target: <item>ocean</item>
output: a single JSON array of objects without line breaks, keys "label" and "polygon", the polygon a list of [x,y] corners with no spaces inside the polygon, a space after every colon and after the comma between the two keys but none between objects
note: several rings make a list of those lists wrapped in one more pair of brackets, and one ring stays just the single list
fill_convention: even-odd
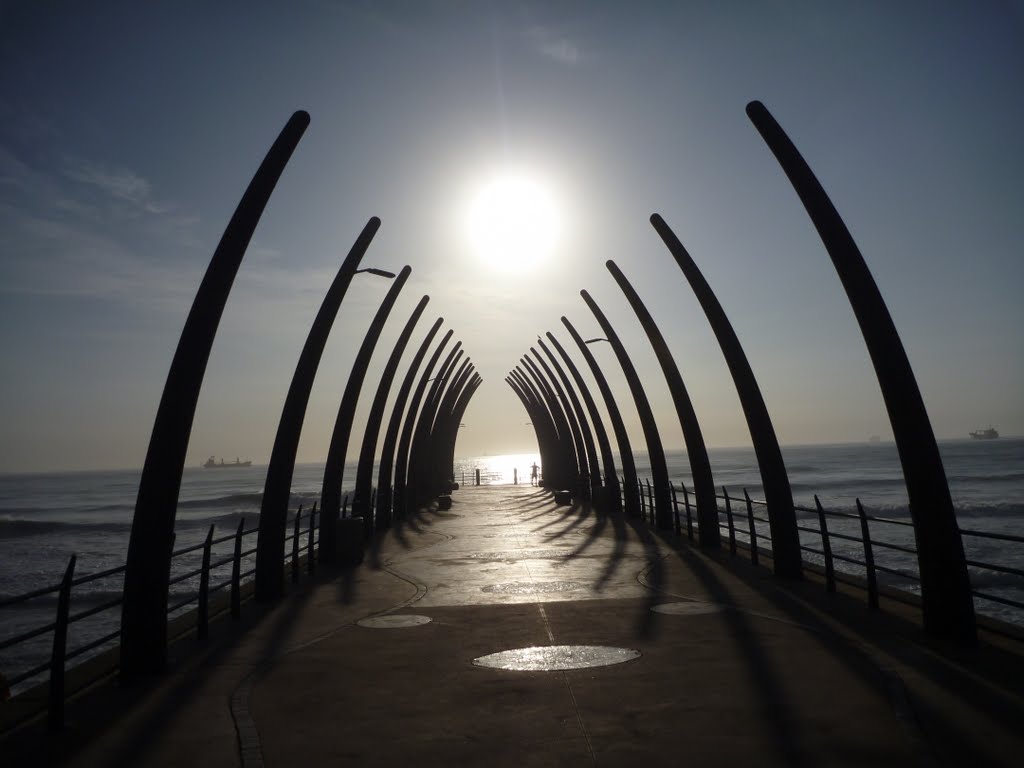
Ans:
[{"label": "ocean", "polygon": [[[77,554],[76,577],[123,565],[141,470],[0,475],[0,600],[60,581],[71,553]],[[891,443],[783,447],[796,504],[813,509],[815,493],[828,511],[854,513],[858,497],[870,515],[900,521],[909,521],[905,488],[895,446]],[[941,441],[940,446],[961,529],[1024,536],[1024,438]],[[216,526],[215,537],[233,533],[242,518],[247,529],[256,527],[266,466],[213,468],[187,467],[183,476],[176,523],[176,549],[203,541],[211,524]],[[745,488],[753,499],[761,498],[760,480],[752,448],[709,450],[716,485],[739,497]],[[464,456],[456,461],[455,480],[472,484],[475,469],[481,470],[483,482],[512,482],[515,469],[520,482],[529,482],[530,467],[539,455]],[[0,641],[53,620],[57,597],[52,595],[0,609]],[[1024,570],[1024,543],[963,536],[968,559]],[[973,587],[994,595],[1024,602],[1024,577],[969,567]],[[0,653],[0,672],[9,677],[47,658],[50,640],[46,635]],[[319,496],[324,464],[301,464],[295,469],[290,510],[302,504],[307,510]],[[121,575],[76,587],[72,597],[72,614],[120,595]],[[72,626],[69,649],[115,629],[120,612],[114,608]],[[878,541],[913,547],[910,527],[871,522],[871,537]],[[876,563],[913,575],[916,566],[911,555],[878,547],[875,551]],[[976,599],[977,611],[1024,626],[1024,611],[989,600]],[[692,488],[685,452],[668,452],[670,477]],[[830,517],[830,532],[860,536],[858,520]],[[863,559],[860,544],[834,539],[833,552]],[[195,578],[172,586],[172,602],[195,593]],[[198,565],[199,552],[175,560],[174,574]],[[878,581],[915,589],[915,584],[882,572]],[[636,454],[638,476],[650,477],[646,454]],[[232,553],[230,540],[214,548],[214,560]],[[820,549],[820,536],[803,532],[802,543]],[[802,524],[817,530],[816,514],[799,513]],[[355,464],[345,466],[345,488],[354,484]],[[744,517],[737,515],[737,539],[746,540]],[[836,562],[836,568],[863,574],[862,567]],[[767,525],[757,524],[758,535],[767,534]],[[734,513],[746,512],[741,505],[733,505]],[[242,568],[252,567],[252,556]],[[256,545],[251,537],[245,547]]]}]

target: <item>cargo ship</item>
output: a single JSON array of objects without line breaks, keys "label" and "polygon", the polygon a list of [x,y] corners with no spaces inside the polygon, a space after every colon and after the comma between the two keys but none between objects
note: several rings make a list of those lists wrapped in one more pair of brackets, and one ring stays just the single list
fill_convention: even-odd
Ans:
[{"label": "cargo ship", "polygon": [[988,428],[976,430],[969,433],[971,438],[976,439],[995,439],[999,437],[999,432],[990,426]]},{"label": "cargo ship", "polygon": [[225,463],[222,457],[218,463],[212,455],[202,466],[205,468],[221,468],[244,467],[250,467],[252,463],[251,460],[249,460],[242,462],[237,457],[233,463]]}]

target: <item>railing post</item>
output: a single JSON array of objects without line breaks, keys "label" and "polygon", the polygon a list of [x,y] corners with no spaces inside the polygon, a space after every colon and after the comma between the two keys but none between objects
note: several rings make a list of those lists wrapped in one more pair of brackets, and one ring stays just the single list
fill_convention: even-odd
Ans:
[{"label": "railing post", "polygon": [[878,595],[876,574],[867,518],[859,497],[856,502],[859,517],[864,549],[869,605],[870,609],[878,609]]},{"label": "railing post", "polygon": [[209,576],[212,541],[215,525],[211,525],[203,547],[202,564],[198,597],[197,624],[197,637],[201,640],[207,639],[208,633],[208,604]]},{"label": "railing post", "polygon": [[669,487],[672,501],[673,521],[675,535],[677,536],[681,535],[681,526],[678,505],[678,499],[674,485],[670,480]]},{"label": "railing post", "polygon": [[481,485],[480,470],[476,468],[475,473],[475,483],[476,487]]},{"label": "railing post", "polygon": [[513,468],[513,477],[514,485],[518,485],[518,472],[517,468]]},{"label": "railing post", "polygon": [[[340,513],[340,518],[345,518],[347,515],[348,506],[349,502],[349,496],[347,493],[344,497],[343,502]],[[323,542],[321,542],[321,547],[323,546]]]},{"label": "railing post", "polygon": [[48,711],[48,726],[50,730],[62,729],[64,722],[65,677],[65,661],[68,621],[70,606],[70,594],[77,556],[73,554],[68,563],[59,591],[50,667],[50,677]]},{"label": "railing post", "polygon": [[308,535],[307,569],[309,574],[313,574],[315,570],[314,533],[316,527],[315,523],[317,512],[317,504],[315,501],[310,514]]},{"label": "railing post", "polygon": [[[685,483],[681,483],[684,496],[684,506],[686,518],[688,540],[692,543],[694,539],[692,519],[692,513],[688,490],[685,485]],[[717,504],[716,506],[716,519],[717,517]],[[716,529],[717,527],[717,518],[716,520]]]},{"label": "railing post", "polygon": [[655,507],[650,478],[645,480],[647,491],[648,507],[651,514],[650,524],[656,527]]},{"label": "railing post", "polygon": [[731,502],[726,487],[722,486],[723,496],[725,500],[726,508],[727,523],[729,536],[730,554],[736,556],[736,543],[735,530],[731,506]]},{"label": "railing post", "polygon": [[829,592],[835,592],[835,578],[830,539],[829,537],[825,513],[816,493],[814,497],[819,519],[819,525],[821,533],[823,555],[825,568],[826,590]]},{"label": "railing post", "polygon": [[751,563],[757,566],[758,562],[757,536],[752,506],[752,502],[746,488],[744,488],[744,495],[746,504],[750,543],[751,549]]},{"label": "railing post", "polygon": [[244,526],[245,521],[243,517],[239,522],[235,537],[232,570],[231,590],[230,597],[230,609],[231,617],[236,620],[240,618],[240,584],[242,541]]},{"label": "railing post", "polygon": [[299,558],[300,536],[300,521],[302,510],[302,505],[300,505],[296,512],[294,519],[293,526],[292,559],[292,580],[294,584],[299,581]]},{"label": "railing post", "polygon": [[640,506],[640,517],[645,523],[647,518],[646,499],[643,490],[643,485],[641,480],[637,478],[637,488]]}]

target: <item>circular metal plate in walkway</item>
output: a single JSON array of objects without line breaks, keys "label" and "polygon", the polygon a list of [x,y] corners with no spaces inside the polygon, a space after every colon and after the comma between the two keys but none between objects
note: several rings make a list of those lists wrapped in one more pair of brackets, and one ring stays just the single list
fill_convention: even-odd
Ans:
[{"label": "circular metal plate in walkway", "polygon": [[664,614],[677,615],[694,615],[714,613],[723,611],[726,606],[716,603],[693,601],[664,603],[652,607],[652,611]]},{"label": "circular metal plate in walkway", "polygon": [[552,582],[522,582],[502,583],[490,585],[481,588],[483,592],[524,595],[571,591],[579,587],[579,583],[568,581],[554,581]]},{"label": "circular metal plate in walkway", "polygon": [[633,649],[599,646],[577,645],[557,645],[553,646],[539,646],[507,650],[483,656],[473,660],[474,665],[490,668],[518,671],[556,671],[608,666],[625,662],[640,657],[640,652]]},{"label": "circular metal plate in walkway", "polygon": [[362,619],[357,622],[358,626],[369,628],[404,628],[418,626],[431,622],[431,618],[423,615],[407,614],[389,614],[387,615],[375,616]]}]

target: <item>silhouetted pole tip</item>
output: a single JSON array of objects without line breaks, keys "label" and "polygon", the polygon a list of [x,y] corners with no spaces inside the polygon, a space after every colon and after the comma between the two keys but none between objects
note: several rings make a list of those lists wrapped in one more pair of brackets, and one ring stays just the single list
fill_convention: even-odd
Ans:
[{"label": "silhouetted pole tip", "polygon": [[310,114],[304,110],[296,110],[288,121],[294,125],[300,125],[304,130],[310,124],[311,120]]},{"label": "silhouetted pole tip", "polygon": [[656,227],[664,226],[664,219],[659,213],[655,212],[650,215],[649,220],[652,224]]},{"label": "silhouetted pole tip", "polygon": [[753,119],[759,115],[767,114],[768,110],[763,103],[757,100],[753,100],[746,105],[745,110],[749,118]]}]

